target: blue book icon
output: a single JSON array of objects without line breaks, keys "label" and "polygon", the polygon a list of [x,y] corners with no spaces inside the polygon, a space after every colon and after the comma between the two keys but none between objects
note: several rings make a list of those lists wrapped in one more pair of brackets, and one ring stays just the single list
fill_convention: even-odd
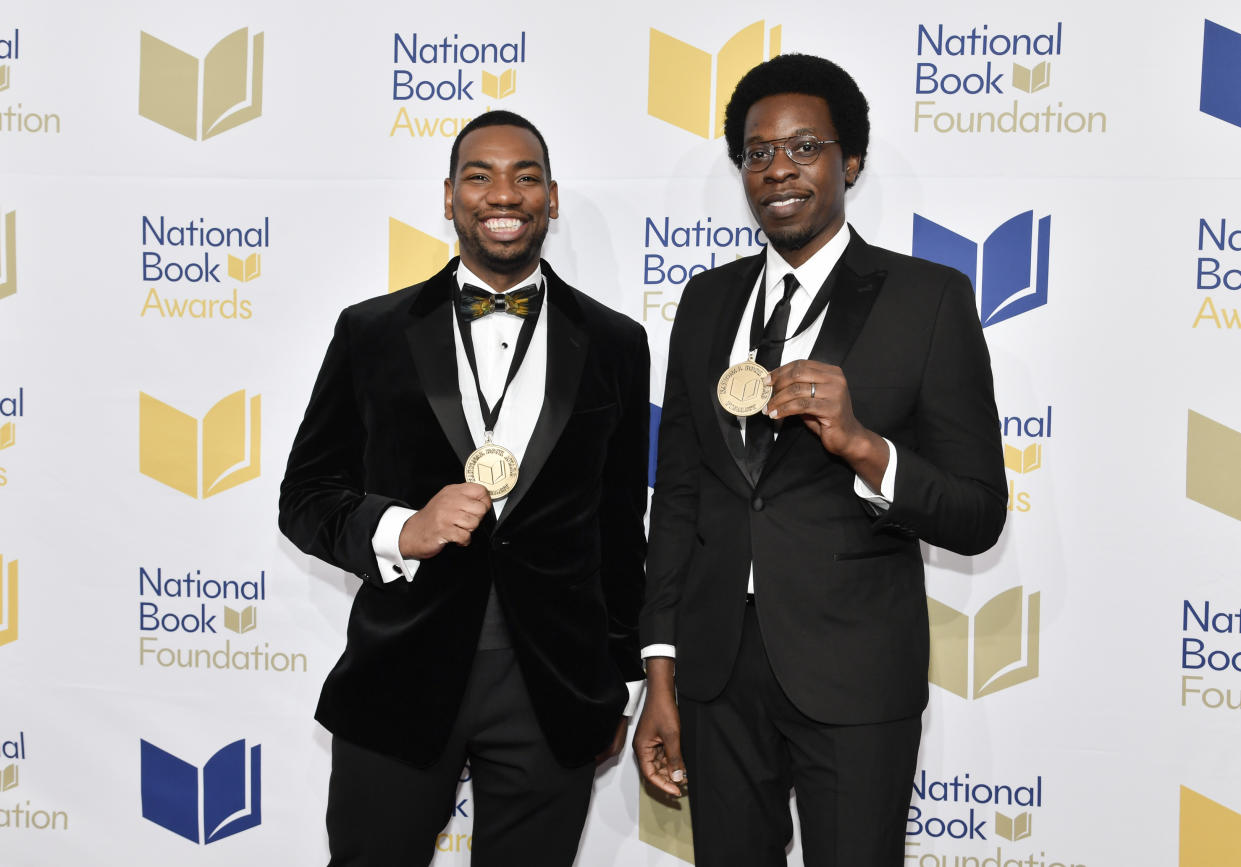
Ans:
[{"label": "blue book icon", "polygon": [[[919,215],[914,214],[912,255],[955,268],[968,277],[980,299],[980,319],[985,328],[1046,304],[1048,299],[1048,276],[1050,229],[1050,216],[1040,217],[1035,237],[1033,211],[1027,211],[1009,219],[992,232],[982,245],[981,276],[979,272],[979,244]],[[1036,265],[1032,280],[1032,260]]]},{"label": "blue book icon", "polygon": [[258,825],[261,821],[261,745],[256,745],[248,750],[243,739],[226,745],[212,756],[201,769],[141,739],[141,787],[142,813],[145,818],[193,842],[208,844]]},{"label": "blue book icon", "polygon": [[1200,111],[1236,126],[1241,126],[1241,34],[1209,20],[1204,20],[1204,29],[1200,100]]}]

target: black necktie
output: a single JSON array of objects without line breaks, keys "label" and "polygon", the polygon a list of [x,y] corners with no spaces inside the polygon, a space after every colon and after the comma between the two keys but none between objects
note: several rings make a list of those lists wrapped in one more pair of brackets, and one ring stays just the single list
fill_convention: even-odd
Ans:
[{"label": "black necktie", "polygon": [[479,318],[494,312],[505,312],[523,318],[537,314],[540,308],[542,299],[541,286],[533,284],[504,293],[495,294],[470,284],[465,284],[460,289],[457,301],[459,313],[467,321]]},{"label": "black necktie", "polygon": [[[770,372],[780,366],[782,351],[788,329],[792,296],[800,284],[791,272],[784,277],[784,295],[777,303],[764,329],[758,348],[755,361]],[[761,412],[746,419],[746,461],[752,482],[756,484],[773,443],[775,422]]]}]

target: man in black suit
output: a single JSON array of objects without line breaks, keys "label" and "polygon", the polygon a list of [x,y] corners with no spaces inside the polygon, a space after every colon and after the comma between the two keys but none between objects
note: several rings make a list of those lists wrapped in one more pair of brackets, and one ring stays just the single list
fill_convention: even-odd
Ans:
[{"label": "man in black suit", "polygon": [[[797,796],[806,865],[894,867],[903,863],[904,830],[927,695],[928,619],[919,540],[965,554],[982,552],[997,540],[1006,514],[1006,488],[989,359],[968,281],[957,271],[867,245],[845,222],[845,194],[864,166],[869,130],[866,99],[846,72],[822,58],[786,54],[744,75],[726,109],[725,136],[752,211],[769,242],[767,251],[696,276],[683,292],[671,336],[650,535],[648,595],[640,620],[649,691],[633,742],[644,777],[671,796],[689,784],[698,867],[782,865],[792,832],[788,790]],[[744,416],[762,405],[764,381],[772,390],[764,411]]]},{"label": "man in black suit", "polygon": [[453,144],[444,202],[460,241],[461,255],[424,283],[349,307],[341,314],[290,456],[280,498],[280,528],[300,549],[361,577],[343,655],[324,683],[316,718],[334,734],[327,820],[332,865],[417,865],[431,861],[437,834],[452,816],[459,777],[468,758],[474,790],[472,861],[475,865],[571,865],[586,815],[596,758],[617,753],[624,739],[626,705],[642,679],[636,628],[642,593],[648,426],[649,355],[643,328],[562,282],[540,255],[549,220],[557,217],[558,195],[542,135],[526,119],[508,112],[490,112],[467,124]]}]

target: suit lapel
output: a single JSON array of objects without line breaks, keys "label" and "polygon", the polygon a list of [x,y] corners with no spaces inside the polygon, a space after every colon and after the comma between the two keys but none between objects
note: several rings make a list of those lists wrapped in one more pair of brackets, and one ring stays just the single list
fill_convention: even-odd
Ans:
[{"label": "suit lapel", "polygon": [[405,330],[405,336],[426,397],[439,424],[463,466],[475,447],[462,408],[459,390],[453,325],[452,290],[458,259],[454,258],[446,267],[427,281],[419,290],[410,307],[410,321]]},{"label": "suit lapel", "polygon": [[547,351],[546,390],[541,409],[521,463],[518,480],[499,519],[497,526],[508,519],[527,492],[559,440],[574,407],[590,342],[583,315],[571,288],[560,279],[544,260],[541,267],[548,286],[544,311],[547,316]]},{"label": "suit lapel", "polygon": [[[886,278],[886,272],[874,268],[867,243],[851,228],[851,240],[828,279],[833,284],[830,288],[830,302],[818,336],[809,356],[810,360],[838,366],[842,364],[864,326]],[[788,424],[778,437],[763,468],[764,477],[772,472],[794,447],[801,437],[810,435],[803,424]]]},{"label": "suit lapel", "polygon": [[718,379],[731,364],[743,360],[729,358],[739,328],[749,326],[740,322],[747,302],[765,262],[766,251],[756,254],[744,269],[739,280],[721,289],[721,294],[725,294],[710,350],[707,368],[708,381],[704,386],[709,390],[708,401],[715,414],[719,429],[728,453],[745,479],[750,481],[747,468],[744,444],[741,436],[739,419],[720,406],[717,394]]}]

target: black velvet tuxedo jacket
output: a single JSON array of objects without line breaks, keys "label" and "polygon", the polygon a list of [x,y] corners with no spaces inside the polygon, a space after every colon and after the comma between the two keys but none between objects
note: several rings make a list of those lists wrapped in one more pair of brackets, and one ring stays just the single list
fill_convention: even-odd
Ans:
[{"label": "black velvet tuxedo jacket", "polygon": [[678,693],[701,702],[716,697],[726,684],[739,646],[749,568],[753,562],[757,613],[772,669],[789,697],[804,713],[821,722],[847,724],[878,722],[917,715],[926,705],[929,644],[923,569],[918,540],[964,554],[979,553],[994,544],[1004,524],[1007,492],[989,358],[968,280],[955,270],[867,245],[855,232],[833,274],[830,306],[810,358],[842,366],[858,421],[892,441],[898,457],[893,504],[876,518],[854,491],[855,473],[795,417],[785,421],[756,485],[747,476],[737,421],[720,407],[715,394],[718,377],[735,360],[729,357],[746,302],[762,267],[765,252],[698,275],[686,285],[672,329],[651,522],[647,596],[641,619],[641,642],[675,644]]},{"label": "black velvet tuxedo jacket", "polygon": [[642,601],[649,410],[649,354],[643,328],[566,285],[544,261],[548,345],[546,395],[514,489],[499,521],[491,511],[465,547],[451,545],[421,563],[412,581],[382,582],[371,540],[382,513],[393,504],[419,509],[444,486],[462,482],[464,461],[475,448],[461,405],[452,325],[456,260],[424,283],[349,307],[341,314],[291,453],[280,496],[280,528],[300,549],[362,578],[349,620],[346,649],[324,684],[316,716],[325,727],[350,742],[424,766],[440,755],[459,707],[493,581],[536,715],[557,759],[569,766],[587,763],[611,740],[627,699],[625,680],[641,680],[636,621]]}]

